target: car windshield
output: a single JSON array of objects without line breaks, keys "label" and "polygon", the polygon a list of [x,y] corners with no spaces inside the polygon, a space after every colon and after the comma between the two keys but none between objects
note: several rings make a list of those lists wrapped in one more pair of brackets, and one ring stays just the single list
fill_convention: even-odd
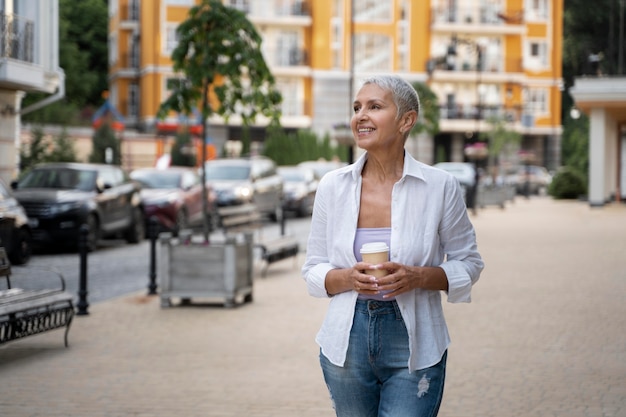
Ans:
[{"label": "car windshield", "polygon": [[279,173],[283,179],[287,182],[300,182],[305,181],[305,176],[303,172],[298,170],[285,170],[279,169]]},{"label": "car windshield", "polygon": [[241,165],[217,165],[205,164],[206,172],[206,180],[245,180],[249,178],[250,172],[250,167]]},{"label": "car windshield", "polygon": [[141,183],[144,188],[159,189],[172,189],[179,188],[181,181],[181,177],[180,173],[174,172],[167,172],[152,171],[148,172],[135,172],[131,174],[131,178]]},{"label": "car windshield", "polygon": [[23,189],[34,188],[67,189],[72,189],[84,191],[93,191],[96,187],[97,171],[80,170],[69,168],[41,168],[33,170],[29,173],[19,182],[18,187]]}]

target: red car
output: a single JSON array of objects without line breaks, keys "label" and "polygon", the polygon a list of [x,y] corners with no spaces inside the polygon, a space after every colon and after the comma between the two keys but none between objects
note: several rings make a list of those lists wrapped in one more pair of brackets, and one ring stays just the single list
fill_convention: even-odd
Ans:
[{"label": "red car", "polygon": [[[157,220],[160,231],[170,231],[176,235],[181,230],[202,225],[203,212],[201,180],[194,169],[186,167],[169,167],[164,169],[156,168],[144,168],[135,170],[130,173],[130,177],[141,184],[141,194],[146,221],[153,217]],[[218,220],[215,201],[215,192],[207,185],[207,212],[210,229],[214,230]]]}]

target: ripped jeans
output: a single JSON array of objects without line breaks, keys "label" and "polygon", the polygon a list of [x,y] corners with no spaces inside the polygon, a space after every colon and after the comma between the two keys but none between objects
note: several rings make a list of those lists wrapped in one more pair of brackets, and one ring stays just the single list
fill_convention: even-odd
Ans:
[{"label": "ripped jeans", "polygon": [[396,301],[357,300],[346,360],[343,368],[332,364],[320,352],[320,363],[337,417],[433,417],[438,414],[444,387],[447,350],[439,363],[431,367],[409,373],[408,368],[409,349],[407,331]]}]

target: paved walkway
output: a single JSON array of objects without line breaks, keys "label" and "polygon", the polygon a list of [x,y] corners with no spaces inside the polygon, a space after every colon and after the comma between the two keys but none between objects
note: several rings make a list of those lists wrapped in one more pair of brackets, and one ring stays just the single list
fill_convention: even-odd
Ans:
[{"label": "paved walkway", "polygon": [[[317,348],[313,339],[325,312],[326,301],[308,297],[298,271],[302,256],[295,265],[292,259],[272,265],[267,278],[256,277],[253,303],[230,310],[203,304],[160,309],[158,299],[141,293],[91,305],[88,316],[76,317],[70,333],[70,348],[63,348],[62,331],[49,332],[0,347],[0,416],[101,417],[241,416],[270,417],[332,417],[333,413],[317,362]],[[596,210],[581,202],[555,202],[548,198],[518,199],[504,210],[490,206],[472,217],[477,230],[479,247],[487,266],[474,290],[472,304],[445,304],[445,308],[453,341],[449,352],[447,385],[440,417],[626,417],[626,205],[612,205]]]}]

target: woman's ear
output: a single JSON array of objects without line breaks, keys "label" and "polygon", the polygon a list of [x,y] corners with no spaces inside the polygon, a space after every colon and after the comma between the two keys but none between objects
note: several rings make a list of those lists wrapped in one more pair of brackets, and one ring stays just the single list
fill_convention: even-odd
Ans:
[{"label": "woman's ear", "polygon": [[402,116],[402,130],[406,131],[412,129],[415,124],[417,121],[417,113],[415,110],[411,110],[406,113]]}]

